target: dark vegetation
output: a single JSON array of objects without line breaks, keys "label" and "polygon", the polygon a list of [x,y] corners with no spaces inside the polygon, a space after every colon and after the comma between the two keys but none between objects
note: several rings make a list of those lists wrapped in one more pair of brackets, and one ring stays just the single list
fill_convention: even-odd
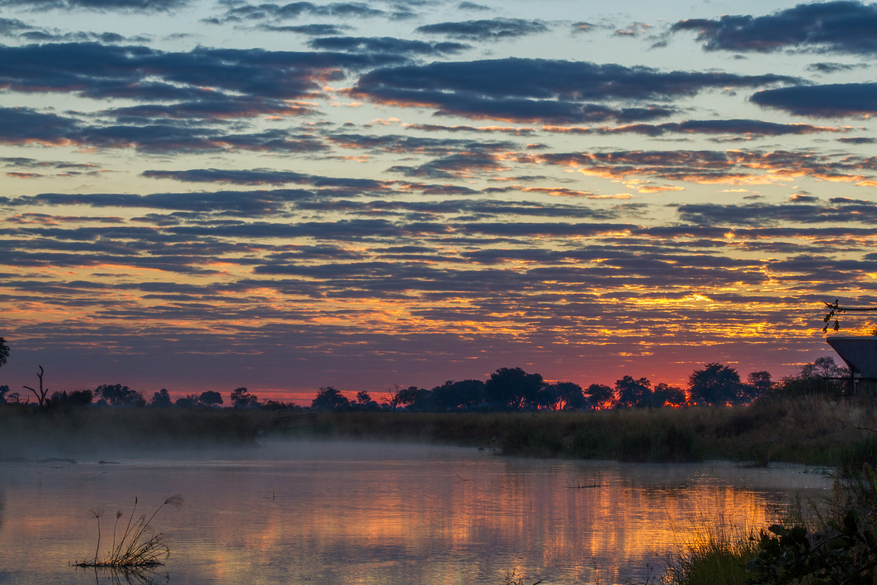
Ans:
[{"label": "dark vegetation", "polygon": [[[584,389],[573,382],[546,382],[539,373],[526,373],[522,368],[499,368],[485,381],[477,380],[449,381],[430,390],[414,386],[402,387],[396,386],[381,398],[381,404],[373,400],[367,392],[358,392],[356,401],[351,401],[332,386],[321,388],[312,402],[311,408],[324,411],[403,410],[411,412],[526,412],[598,410],[612,408],[652,408],[694,406],[728,406],[748,404],[776,387],[768,372],[752,372],[744,383],[735,369],[714,362],[694,371],[690,376],[687,391],[664,383],[654,385],[646,378],[635,379],[627,375],[616,381],[614,387],[594,383]],[[820,358],[834,365],[832,358]]]},{"label": "dark vegetation", "polygon": [[[877,384],[862,382],[856,389],[840,378],[849,374],[828,357],[803,366],[798,374],[773,383],[768,372],[752,372],[744,382],[732,367],[709,363],[692,373],[685,389],[624,376],[612,387],[595,383],[584,389],[570,382],[549,383],[516,367],[499,369],[485,382],[477,380],[451,381],[430,390],[396,386],[378,401],[361,391],[353,401],[332,386],[321,388],[307,410],[290,403],[263,401],[243,387],[231,391],[227,405],[220,392],[193,393],[175,401],[164,388],[147,400],[142,394],[118,383],[80,391],[51,393],[39,404],[25,404],[5,386],[0,386],[0,458],[87,451],[256,445],[261,437],[340,438],[415,441],[485,448],[500,455],[605,459],[635,462],[681,462],[715,459],[734,460],[745,466],[761,466],[778,461],[835,467],[836,480],[834,497],[807,510],[802,505],[775,524],[751,535],[707,532],[700,540],[668,556],[666,573],[649,581],[675,585],[725,584],[772,585],[799,583],[850,584],[877,583],[877,418]],[[0,366],[9,354],[0,338]],[[96,555],[85,563],[94,566],[107,562]],[[161,539],[153,541],[153,551],[164,552]]]},{"label": "dark vegetation", "polygon": [[318,432],[343,437],[417,441],[491,448],[504,455],[593,459],[612,459],[629,462],[683,462],[716,459],[736,461],[748,466],[762,466],[774,461],[840,467],[851,472],[869,462],[877,464],[877,432],[869,429],[877,429],[877,399],[866,396],[839,397],[817,393],[769,396],[747,406],[713,408],[697,407],[649,409],[620,409],[569,412],[491,413],[404,413],[322,412],[309,426],[292,427],[275,433],[305,436]]},{"label": "dark vegetation", "polygon": [[[660,581],[666,585],[789,585],[794,584],[861,585],[877,583],[877,476],[869,464],[853,475],[846,477],[837,476],[831,496],[819,502],[796,503],[786,516],[770,526],[749,534],[730,534],[707,529],[700,539],[686,548],[670,554],[667,559],[667,570]],[[654,585],[655,579],[646,582]]]},{"label": "dark vegetation", "polygon": [[[449,381],[430,390],[415,386],[401,387],[397,385],[377,402],[367,392],[359,391],[354,401],[332,386],[320,388],[309,407],[315,411],[395,411],[402,409],[411,412],[515,412],[595,410],[613,408],[652,408],[694,406],[731,406],[749,403],[779,387],[789,386],[791,378],[778,385],[773,383],[768,372],[752,372],[744,383],[735,369],[715,362],[693,371],[686,390],[660,383],[653,387],[651,380],[624,376],[613,387],[592,383],[587,389],[568,381],[546,382],[539,373],[529,373],[520,368],[498,368],[486,381],[476,380]],[[39,390],[24,385],[36,398],[39,409],[69,409],[84,406],[111,407],[196,408],[222,407],[226,404],[220,392],[208,391],[172,399],[167,389],[158,390],[148,399],[143,393],[121,384],[103,384],[93,389],[49,393],[49,388],[44,385],[45,368],[39,365]],[[262,402],[245,388],[237,388],[230,393],[230,406],[235,409],[282,409],[299,408],[294,404],[269,400]],[[841,371],[830,358],[821,358],[813,364],[808,364],[797,379],[817,378],[827,372],[835,374]],[[29,403],[18,393],[12,393],[8,386],[0,386],[0,404]],[[10,351],[4,339],[0,337],[0,367],[7,362]]]},{"label": "dark vegetation", "polygon": [[52,393],[39,405],[24,403],[0,385],[0,457],[51,456],[106,449],[200,448],[209,446],[254,445],[265,436],[339,437],[413,441],[488,448],[503,455],[600,459],[634,462],[681,462],[720,458],[759,466],[778,461],[837,466],[844,470],[860,469],[863,463],[877,463],[877,396],[863,385],[854,396],[844,381],[834,380],[844,372],[828,357],[802,367],[798,375],[773,383],[768,372],[752,372],[744,383],[732,367],[711,363],[692,372],[685,390],[624,375],[613,387],[594,383],[584,389],[571,382],[545,382],[541,376],[516,368],[500,368],[486,380],[449,381],[430,390],[413,386],[392,388],[378,401],[362,390],[353,401],[332,386],[321,388],[308,408],[259,398],[242,387],[224,397],[214,390],[173,399],[165,388],[149,397],[122,384],[104,384],[92,389]]},{"label": "dark vegetation", "polygon": [[61,457],[66,458],[90,454],[103,458],[143,451],[196,448],[255,446],[267,427],[272,411],[205,408],[107,408],[85,407],[39,409],[19,404],[0,405],[0,459]]},{"label": "dark vegetation", "polygon": [[[282,412],[302,413],[276,423],[275,411],[293,406],[285,403],[254,408],[255,398],[243,389],[236,389],[231,407],[201,406],[190,408],[150,403],[139,406],[98,407],[89,401],[91,390],[55,395],[43,410],[32,405],[8,404],[0,407],[0,457],[41,457],[110,450],[191,448],[256,445],[262,437],[342,438],[423,442],[484,448],[502,455],[620,460],[630,462],[680,462],[723,459],[754,467],[776,461],[831,466],[851,475],[865,464],[877,465],[877,397],[864,385],[856,396],[845,393],[842,383],[813,376],[814,368],[807,367],[800,376],[782,382],[747,406],[619,407],[607,409],[567,410],[424,412],[387,410],[362,392],[353,407],[337,410],[333,407],[344,395],[327,388],[317,397],[326,400],[326,410],[290,408]],[[100,397],[129,396],[115,387],[109,392],[101,386]]]},{"label": "dark vegetation", "polygon": [[182,496],[170,496],[147,518],[146,514],[135,518],[138,502],[136,498],[127,522],[120,523],[124,515],[121,510],[116,511],[112,534],[112,544],[104,557],[100,557],[101,537],[102,537],[100,520],[104,512],[103,508],[90,509],[90,513],[97,520],[97,536],[95,554],[91,559],[75,562],[74,566],[85,567],[97,567],[126,569],[155,567],[163,564],[161,560],[169,556],[169,549],[166,543],[164,534],[151,532],[151,524],[156,515],[166,506],[182,507]]}]

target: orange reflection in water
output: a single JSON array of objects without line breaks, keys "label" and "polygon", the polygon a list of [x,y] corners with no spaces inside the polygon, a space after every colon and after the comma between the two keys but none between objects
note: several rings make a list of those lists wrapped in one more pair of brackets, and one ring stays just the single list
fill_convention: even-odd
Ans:
[{"label": "orange reflection in water", "polygon": [[[823,488],[825,479],[795,470],[740,470],[728,465],[636,465],[504,459],[469,450],[416,446],[287,444],[250,455],[262,460],[132,461],[112,468],[81,464],[64,469],[25,467],[1,469],[5,500],[0,535],[0,559],[6,567],[22,566],[44,578],[68,575],[66,562],[93,553],[95,526],[86,509],[95,503],[107,506],[108,516],[137,493],[145,504],[179,491],[187,498],[182,510],[162,514],[156,526],[171,538],[173,554],[165,569],[173,583],[282,583],[306,581],[328,583],[498,583],[508,569],[547,583],[617,583],[640,574],[664,552],[694,539],[705,526],[763,527],[771,521],[781,500],[799,489]],[[57,541],[35,561],[27,552],[48,539]]]}]

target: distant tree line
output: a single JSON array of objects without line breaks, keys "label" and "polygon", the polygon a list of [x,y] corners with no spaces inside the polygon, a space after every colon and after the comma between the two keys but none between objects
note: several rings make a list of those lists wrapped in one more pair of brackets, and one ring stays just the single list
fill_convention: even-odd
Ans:
[{"label": "distant tree line", "polygon": [[[613,408],[678,407],[690,405],[715,406],[747,404],[776,387],[767,371],[752,372],[744,383],[734,368],[712,362],[690,374],[687,391],[661,382],[655,386],[646,378],[621,377],[613,387],[601,384],[592,384],[585,388],[571,382],[546,382],[539,373],[528,373],[520,368],[501,368],[492,373],[487,381],[475,380],[449,381],[430,390],[413,386],[392,388],[378,405],[366,392],[359,392],[353,402],[332,386],[320,388],[310,407],[321,410],[404,410],[422,412],[584,410]],[[812,368],[806,370],[806,375],[814,375]]]},{"label": "distant tree line", "polygon": [[[206,391],[199,394],[188,394],[173,401],[167,389],[156,391],[148,401],[142,393],[120,384],[111,385],[105,384],[93,389],[57,392],[52,393],[45,401],[44,408],[70,408],[86,406],[101,407],[191,408],[205,408],[222,407],[225,403],[220,392]],[[265,408],[269,409],[288,408],[299,408],[293,403],[270,400],[260,401],[257,396],[248,393],[246,388],[238,388],[230,393],[230,407],[240,409]],[[0,385],[0,404],[25,404],[19,394],[10,392],[9,386]]]},{"label": "distant tree line", "polygon": [[[733,367],[712,362],[692,372],[685,389],[662,383],[654,385],[646,378],[636,379],[626,374],[613,385],[592,384],[585,388],[571,382],[546,382],[540,374],[527,372],[520,368],[499,368],[485,381],[473,379],[447,382],[430,390],[412,386],[391,388],[378,402],[366,391],[359,391],[353,401],[333,386],[321,387],[310,405],[310,409],[330,411],[395,411],[401,409],[418,412],[515,411],[563,411],[617,408],[653,408],[695,406],[728,406],[746,404],[766,395],[785,396],[842,391],[844,382],[836,379],[850,376],[848,370],[837,365],[831,357],[822,357],[801,367],[799,373],[775,383],[767,371],[751,372],[744,382]],[[93,389],[49,393],[43,386],[43,367],[39,368],[40,391],[24,386],[37,397],[40,408],[65,409],[81,407],[215,408],[227,406],[222,395],[214,390],[191,394],[173,400],[166,389],[158,390],[148,400],[143,393],[120,384],[102,384]],[[236,409],[286,409],[299,408],[295,403],[260,399],[242,386],[230,392],[228,407]],[[6,385],[0,385],[0,404],[19,404],[28,402]],[[0,336],[0,366],[5,365],[10,352],[5,340]]]}]

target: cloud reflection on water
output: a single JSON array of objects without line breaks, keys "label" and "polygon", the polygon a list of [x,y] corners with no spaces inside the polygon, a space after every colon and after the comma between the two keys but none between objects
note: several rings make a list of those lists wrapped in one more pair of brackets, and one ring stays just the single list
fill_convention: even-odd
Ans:
[{"label": "cloud reflection on water", "polygon": [[[801,473],[801,469],[738,469],[728,465],[626,465],[613,463],[524,460],[499,458],[464,449],[337,444],[287,443],[254,453],[253,460],[131,460],[110,468],[85,463],[63,466],[7,465],[9,514],[0,534],[5,566],[40,578],[71,578],[66,563],[93,547],[94,529],[84,511],[91,505],[116,506],[136,494],[146,503],[178,491],[188,498],[184,509],[161,518],[156,528],[168,534],[172,553],[166,568],[173,583],[202,584],[244,582],[264,584],[306,580],[327,583],[496,583],[507,569],[516,568],[521,575],[560,582],[593,583],[595,562],[600,583],[613,583],[641,574],[662,552],[693,539],[705,525],[764,527],[796,488],[812,493],[828,484],[822,476]],[[42,542],[52,542],[38,562],[27,552]],[[600,485],[594,488],[571,489],[569,485]]]}]

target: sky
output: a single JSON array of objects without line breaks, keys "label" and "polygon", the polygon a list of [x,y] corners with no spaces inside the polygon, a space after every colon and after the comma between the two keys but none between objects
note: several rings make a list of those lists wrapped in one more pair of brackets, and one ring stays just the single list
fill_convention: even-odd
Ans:
[{"label": "sky", "polygon": [[[777,379],[831,351],[821,334],[824,301],[874,305],[877,274],[877,81],[877,4],[854,2],[735,2],[427,1],[250,3],[245,0],[0,0],[0,334],[12,348],[0,384],[34,386],[40,364],[51,392],[121,383],[148,395],[164,387],[173,395],[245,387],[263,398],[306,400],[321,386],[382,392],[396,384],[431,388],[447,380],[484,379],[499,367],[521,367],[551,380],[612,384],[624,375],[683,386],[692,370],[711,362],[729,364],[742,374],[765,369]],[[861,333],[874,323],[846,317],[841,333]]]}]

